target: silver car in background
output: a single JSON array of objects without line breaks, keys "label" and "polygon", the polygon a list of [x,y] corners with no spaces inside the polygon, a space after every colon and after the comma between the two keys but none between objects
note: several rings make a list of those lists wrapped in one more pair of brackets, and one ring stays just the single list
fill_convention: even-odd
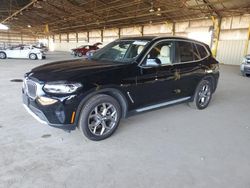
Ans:
[{"label": "silver car in background", "polygon": [[240,67],[242,75],[245,76],[250,76],[250,54],[248,55],[246,55],[243,60],[243,62]]}]

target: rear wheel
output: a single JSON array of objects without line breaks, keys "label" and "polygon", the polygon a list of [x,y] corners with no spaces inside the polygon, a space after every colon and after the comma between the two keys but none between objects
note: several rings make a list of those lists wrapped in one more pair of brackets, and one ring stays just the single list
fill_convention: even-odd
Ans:
[{"label": "rear wheel", "polygon": [[29,59],[34,60],[38,59],[37,58],[37,55],[33,53],[32,52],[29,56]]},{"label": "rear wheel", "polygon": [[80,117],[79,126],[80,129],[87,138],[97,141],[105,139],[109,137],[114,133],[117,128],[118,127],[121,116],[121,108],[117,100],[112,97],[108,95],[102,94],[98,94],[87,101],[87,103],[83,106]]},{"label": "rear wheel", "polygon": [[198,85],[195,92],[193,102],[191,102],[188,104],[192,107],[196,108],[200,110],[205,109],[209,104],[212,97],[212,85],[210,81],[206,80],[202,80]]},{"label": "rear wheel", "polygon": [[6,55],[4,52],[0,52],[0,59],[6,59],[7,56]]}]

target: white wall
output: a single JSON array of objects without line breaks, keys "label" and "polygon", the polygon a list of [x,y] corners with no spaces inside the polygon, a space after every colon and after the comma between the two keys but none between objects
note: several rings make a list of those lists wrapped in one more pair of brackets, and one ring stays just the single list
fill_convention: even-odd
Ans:
[{"label": "white wall", "polygon": [[[218,45],[217,54],[217,59],[222,63],[227,64],[238,65],[242,63],[242,60],[245,54],[244,53],[246,50],[247,42],[249,45],[249,41],[247,41],[248,37],[248,29],[250,25],[250,16],[236,16],[234,17],[227,17],[222,19],[220,37]],[[248,44],[248,49],[247,53],[250,53],[250,47]]]},{"label": "white wall", "polygon": [[246,40],[221,40],[220,42],[219,40],[218,48],[217,57],[216,57],[219,62],[225,64],[237,65],[241,64],[243,59],[246,42]]},{"label": "white wall", "polygon": [[37,39],[33,36],[28,35],[20,33],[21,32],[15,31],[0,31],[0,47],[6,47],[11,45],[26,44],[33,44],[37,42]]}]

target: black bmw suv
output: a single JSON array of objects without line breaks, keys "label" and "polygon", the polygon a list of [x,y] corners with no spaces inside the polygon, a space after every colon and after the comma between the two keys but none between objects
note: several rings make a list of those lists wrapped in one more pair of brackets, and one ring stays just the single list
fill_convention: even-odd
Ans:
[{"label": "black bmw suv", "polygon": [[92,140],[102,140],[112,135],[118,127],[120,119],[128,116],[131,114],[138,113],[178,103],[186,102],[199,109],[203,109],[207,107],[216,88],[219,76],[219,68],[218,63],[212,55],[209,47],[205,44],[197,41],[179,37],[136,37],[132,38],[122,38],[110,43],[103,48],[94,53],[90,60],[85,59],[71,60],[51,63],[37,67],[25,74],[22,92],[24,106],[35,118],[44,123],[63,129],[72,130],[77,127],[83,132],[85,136]]}]

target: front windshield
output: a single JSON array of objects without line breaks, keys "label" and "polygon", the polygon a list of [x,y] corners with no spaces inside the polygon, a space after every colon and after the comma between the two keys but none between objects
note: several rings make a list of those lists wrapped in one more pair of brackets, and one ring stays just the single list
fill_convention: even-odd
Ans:
[{"label": "front windshield", "polygon": [[91,59],[96,60],[105,60],[109,61],[125,63],[130,62],[136,58],[142,51],[149,41],[145,40],[117,40],[100,49],[94,53]]}]

